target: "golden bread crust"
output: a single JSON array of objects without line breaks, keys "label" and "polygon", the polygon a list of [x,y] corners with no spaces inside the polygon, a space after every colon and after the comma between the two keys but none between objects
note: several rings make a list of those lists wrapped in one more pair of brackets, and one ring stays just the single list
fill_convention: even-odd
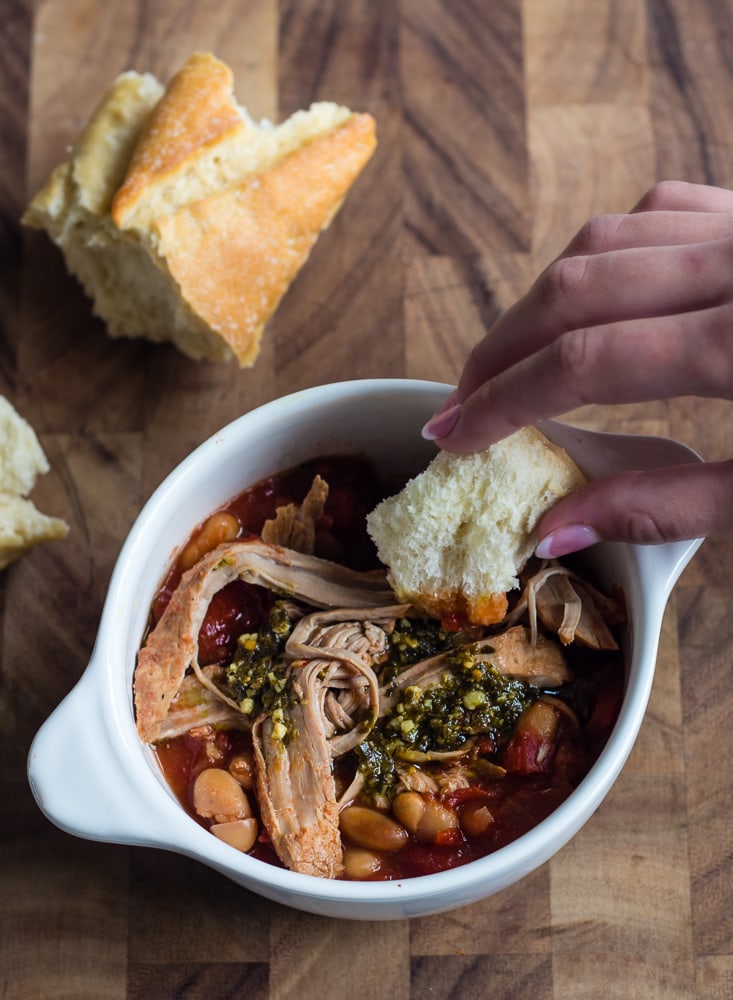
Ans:
[{"label": "golden bread crust", "polygon": [[103,215],[109,211],[110,203],[124,178],[126,169],[141,130],[164,93],[163,87],[149,74],[142,75],[127,73],[117,79],[95,112],[76,145],[73,158],[74,176],[79,190],[84,193],[85,206],[90,210]]},{"label": "golden bread crust", "polygon": [[111,215],[114,222],[121,227],[142,196],[152,184],[166,179],[203,148],[220,141],[227,134],[244,128],[242,117],[233,100],[233,78],[230,68],[209,53],[195,53],[171,80],[144,127],[133,152],[125,178],[112,202]]},{"label": "golden bread crust", "polygon": [[266,172],[249,177],[242,184],[185,207],[158,220],[159,248],[175,281],[183,289],[190,307],[227,342],[242,367],[250,364],[256,357],[266,319],[272,314],[308,256],[321,230],[327,226],[373,149],[376,142],[374,120],[367,114],[352,114],[343,125],[295,150]]}]

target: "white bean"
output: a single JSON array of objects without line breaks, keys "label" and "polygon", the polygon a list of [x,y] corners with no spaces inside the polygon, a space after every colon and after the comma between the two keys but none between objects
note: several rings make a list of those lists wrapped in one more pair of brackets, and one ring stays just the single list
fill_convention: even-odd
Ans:
[{"label": "white bean", "polygon": [[420,793],[413,791],[406,791],[397,795],[392,802],[392,810],[399,822],[411,833],[416,834],[425,812],[425,799]]},{"label": "white bean", "polygon": [[382,864],[382,860],[378,853],[358,847],[346,847],[343,857],[345,874],[350,878],[357,879],[365,879],[378,873]]},{"label": "white bean", "polygon": [[486,803],[480,800],[466,802],[461,809],[460,816],[460,824],[465,833],[471,836],[478,836],[484,834],[495,820]]},{"label": "white bean", "polygon": [[232,775],[243,788],[250,790],[254,787],[255,782],[253,754],[247,752],[243,752],[233,756],[230,761],[228,769]]},{"label": "white bean", "polygon": [[220,544],[234,539],[239,535],[240,525],[236,518],[228,512],[223,511],[212,514],[197,531],[184,548],[179,558],[179,564],[185,570],[190,568],[206,554]]},{"label": "white bean", "polygon": [[415,834],[418,840],[428,843],[433,843],[440,834],[457,829],[458,825],[458,818],[456,812],[448,807],[432,796],[424,796],[425,810]]},{"label": "white bean", "polygon": [[194,783],[193,794],[193,804],[197,813],[204,818],[213,818],[218,824],[252,817],[252,810],[247,796],[242,787],[229,772],[218,768],[208,768],[199,773]]},{"label": "white bean", "polygon": [[426,795],[413,791],[407,791],[396,796],[392,804],[392,810],[397,818],[418,840],[428,843],[434,842],[439,834],[458,828],[458,818],[455,811],[446,806],[432,795]]},{"label": "white bean", "polygon": [[258,826],[256,818],[252,817],[238,820],[214,824],[210,827],[210,831],[219,839],[240,851],[245,853],[251,850],[255,843],[258,833]]},{"label": "white bean", "polygon": [[393,819],[378,810],[360,806],[349,806],[340,813],[340,829],[356,846],[373,851],[394,851],[401,847],[408,839],[407,831]]}]

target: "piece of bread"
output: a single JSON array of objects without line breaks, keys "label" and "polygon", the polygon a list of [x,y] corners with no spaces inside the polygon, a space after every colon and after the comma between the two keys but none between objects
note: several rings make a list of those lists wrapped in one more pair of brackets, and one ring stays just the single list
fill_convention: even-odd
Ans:
[{"label": "piece of bread", "polygon": [[69,160],[58,167],[31,202],[22,220],[28,225],[45,230],[63,252],[67,268],[80,280],[111,336],[144,336],[155,341],[171,341],[190,358],[236,359],[241,366],[250,366],[258,355],[263,328],[307,258],[322,229],[328,225],[376,146],[374,118],[330,102],[316,103],[276,126],[267,122],[255,123],[234,100],[230,68],[208,53],[195,53],[165,88],[150,74],[124,73],[113,83],[73,148]]},{"label": "piece of bread", "polygon": [[0,395],[0,571],[36,544],[67,536],[68,527],[62,519],[43,515],[27,497],[34,485],[38,475],[48,471],[49,465],[33,428],[17,412],[7,399]]},{"label": "piece of bread", "polygon": [[389,581],[399,601],[409,602],[431,616],[455,623],[493,624],[503,619],[508,605],[506,594],[518,586],[518,574],[536,546],[535,527],[541,515],[563,496],[582,486],[586,479],[564,450],[556,446],[534,427],[523,429],[480,453],[461,455],[440,451],[425,471],[410,481],[400,493],[381,502],[367,517],[367,528],[388,571]]}]

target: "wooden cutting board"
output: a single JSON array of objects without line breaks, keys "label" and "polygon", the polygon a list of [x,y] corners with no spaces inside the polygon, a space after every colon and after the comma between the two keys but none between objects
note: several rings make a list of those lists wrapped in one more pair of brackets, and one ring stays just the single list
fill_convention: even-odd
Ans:
[{"label": "wooden cutting board", "polygon": [[[356,991],[361,1000],[520,998],[563,1000],[733,998],[733,734],[732,538],[706,543],[680,581],[668,608],[649,711],[633,755],[605,804],[568,846],[530,878],[492,898],[446,915],[388,924],[337,921],[305,915],[246,893],[210,870],[165,853],[78,841],[49,825],[33,802],[24,774],[28,747],[37,728],[79,678],[90,656],[107,583],[121,543],[146,496],[190,449],[235,416],[287,391],[322,382],[389,375],[456,381],[469,348],[591,215],[628,210],[654,181],[668,176],[733,186],[733,5],[727,0],[284,0],[99,3],[94,0],[5,0],[0,69],[2,254],[0,388],[37,428],[53,468],[33,494],[40,508],[68,519],[69,539],[35,551],[0,576],[0,747],[2,858],[0,865],[0,996],[7,998],[224,998],[323,1000]],[[59,160],[114,75],[130,67],[166,78],[196,49],[212,50],[233,66],[238,96],[254,116],[277,119],[319,98],[371,111],[378,121],[379,149],[273,319],[254,370],[191,362],[167,347],[109,339],[43,235],[22,233],[17,220],[27,199]],[[611,409],[590,407],[572,417],[588,426],[678,436],[712,460],[731,456],[731,403],[684,399]]]}]

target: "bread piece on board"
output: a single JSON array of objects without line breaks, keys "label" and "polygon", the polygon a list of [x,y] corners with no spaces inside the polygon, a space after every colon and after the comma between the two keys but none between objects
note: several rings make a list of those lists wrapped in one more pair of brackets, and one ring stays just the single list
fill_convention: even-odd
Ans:
[{"label": "bread piece on board", "polygon": [[48,471],[49,465],[36,435],[29,423],[21,417],[5,397],[0,396],[0,571],[32,547],[42,542],[65,537],[69,528],[63,520],[42,514],[26,496],[32,490],[38,475]]},{"label": "bread piece on board", "polygon": [[72,150],[69,161],[59,166],[28,207],[23,222],[46,231],[62,250],[68,269],[80,280],[111,335],[170,341],[191,358],[234,359],[243,367],[255,363],[264,327],[309,255],[321,231],[327,227],[376,147],[374,118],[330,102],[316,103],[278,125],[254,122],[234,100],[230,68],[208,53],[195,53],[164,89],[152,76],[126,72],[114,82]]},{"label": "bread piece on board", "polygon": [[536,546],[535,528],[542,514],[560,498],[584,485],[586,479],[564,450],[556,446],[535,428],[525,428],[480,453],[461,455],[440,451],[425,471],[410,481],[399,494],[385,500],[368,515],[367,527],[399,601],[410,602],[429,615],[440,619],[488,625],[501,621],[507,611],[507,593],[518,586],[518,574]]}]

